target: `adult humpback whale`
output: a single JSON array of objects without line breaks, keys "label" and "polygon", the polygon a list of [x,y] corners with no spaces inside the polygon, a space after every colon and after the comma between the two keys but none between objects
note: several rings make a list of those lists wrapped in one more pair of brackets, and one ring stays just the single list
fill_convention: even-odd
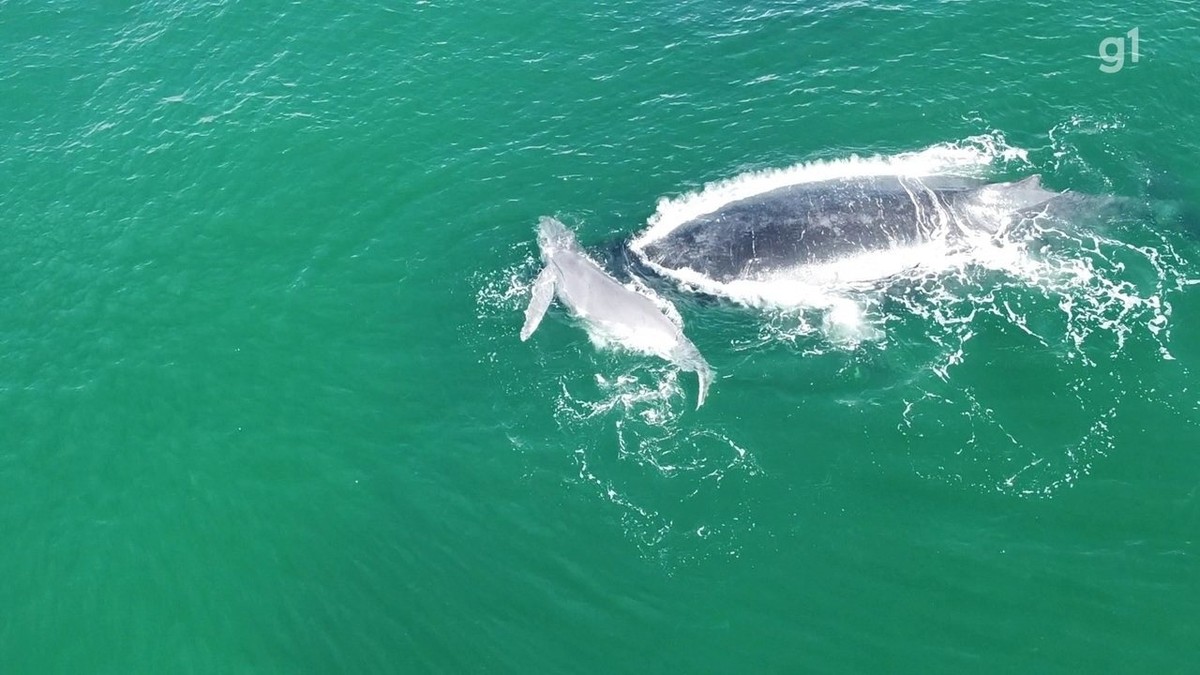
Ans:
[{"label": "adult humpback whale", "polygon": [[682,223],[650,241],[635,240],[633,247],[645,260],[660,269],[696,272],[719,282],[756,278],[809,264],[829,262],[862,253],[912,245],[973,233],[993,233],[1004,227],[1012,216],[1045,204],[1060,194],[1043,188],[1037,175],[1016,182],[991,184],[972,179],[943,176],[926,177],[876,176],[794,184],[728,203],[715,210]]}]

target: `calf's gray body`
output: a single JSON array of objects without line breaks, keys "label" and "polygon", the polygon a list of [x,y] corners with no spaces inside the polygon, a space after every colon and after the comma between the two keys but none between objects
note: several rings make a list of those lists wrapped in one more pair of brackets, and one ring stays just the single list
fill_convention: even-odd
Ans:
[{"label": "calf's gray body", "polygon": [[667,359],[684,370],[696,372],[699,378],[698,409],[703,403],[712,378],[712,371],[695,346],[652,299],[620,284],[582,252],[572,233],[561,222],[545,216],[540,220],[538,239],[544,267],[534,283],[530,303],[525,312],[525,321],[520,334],[522,341],[527,340],[537,328],[549,306],[556,297],[603,339],[615,341],[630,349]]}]

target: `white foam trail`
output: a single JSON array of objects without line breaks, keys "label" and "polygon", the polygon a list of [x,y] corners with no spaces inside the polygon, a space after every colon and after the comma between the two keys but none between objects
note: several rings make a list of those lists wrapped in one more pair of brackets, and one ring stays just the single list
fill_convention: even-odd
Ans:
[{"label": "white foam trail", "polygon": [[[752,452],[720,430],[696,426],[690,417],[686,423],[671,403],[683,395],[674,372],[658,364],[611,378],[597,374],[594,379],[599,399],[575,394],[563,379],[555,417],[561,426],[571,429],[579,444],[574,452],[581,483],[592,486],[602,499],[617,507],[625,532],[647,556],[671,564],[716,554],[737,555],[739,536],[754,523],[740,513],[746,506],[717,500],[722,481],[746,483],[762,474]],[[697,522],[695,510],[698,504],[709,504]]]}]

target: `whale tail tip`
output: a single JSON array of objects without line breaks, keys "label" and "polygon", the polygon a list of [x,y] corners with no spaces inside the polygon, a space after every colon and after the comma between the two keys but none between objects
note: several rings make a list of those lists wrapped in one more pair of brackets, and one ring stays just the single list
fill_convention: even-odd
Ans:
[{"label": "whale tail tip", "polygon": [[714,371],[694,345],[685,338],[672,359],[682,370],[696,373],[698,378],[697,410],[704,404],[714,376]]}]

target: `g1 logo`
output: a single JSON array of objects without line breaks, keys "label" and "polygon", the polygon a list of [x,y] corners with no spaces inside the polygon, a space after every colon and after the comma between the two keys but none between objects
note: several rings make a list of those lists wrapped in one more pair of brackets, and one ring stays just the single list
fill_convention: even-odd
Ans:
[{"label": "g1 logo", "polygon": [[1129,38],[1131,45],[1130,62],[1137,63],[1139,59],[1139,29],[1135,27],[1126,33],[1126,36],[1104,38],[1099,45],[1099,56],[1103,62],[1099,67],[1101,71],[1109,74],[1118,72],[1125,66],[1125,37]]}]

